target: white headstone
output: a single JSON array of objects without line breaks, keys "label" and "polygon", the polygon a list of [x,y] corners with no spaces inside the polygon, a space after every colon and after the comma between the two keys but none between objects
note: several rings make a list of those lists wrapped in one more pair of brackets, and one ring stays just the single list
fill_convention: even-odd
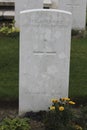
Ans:
[{"label": "white headstone", "polygon": [[33,10],[29,11],[29,10],[21,12],[21,18],[20,16],[21,21],[20,28],[21,29],[20,36],[20,64],[19,93],[19,110],[20,114],[29,111],[33,110],[31,111],[47,110],[50,105],[50,102],[52,98],[66,97],[68,96],[69,74],[70,53],[71,32],[71,13],[63,11],[58,10],[54,10],[48,9],[50,10],[43,9],[39,9],[37,10]]},{"label": "white headstone", "polygon": [[85,30],[86,24],[86,0],[58,0],[59,4],[59,9],[69,11],[72,13],[72,28],[74,29],[81,30]]}]

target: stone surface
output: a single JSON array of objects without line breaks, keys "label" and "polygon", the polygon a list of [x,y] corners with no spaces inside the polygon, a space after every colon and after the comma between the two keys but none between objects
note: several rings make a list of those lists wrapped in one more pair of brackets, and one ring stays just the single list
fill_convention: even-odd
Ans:
[{"label": "stone surface", "polygon": [[20,27],[20,11],[21,11],[29,9],[36,9],[43,8],[43,0],[16,0],[15,3],[15,15],[16,27]]},{"label": "stone surface", "polygon": [[[48,2],[50,4],[51,8],[56,9],[58,9],[58,0],[21,0],[16,0],[15,3],[15,19],[16,23],[15,26],[20,28],[20,11],[26,10],[29,9],[43,9],[43,8],[45,4],[43,3]],[[20,2],[20,1],[21,1],[21,5]],[[52,1],[52,6],[51,4]]]},{"label": "stone surface", "polygon": [[19,92],[19,114],[29,111],[33,110],[31,111],[47,110],[50,105],[52,97],[53,98],[67,97],[68,95],[69,75],[70,52],[71,32],[71,13],[63,11],[58,10],[54,10],[48,9],[50,10],[42,9],[37,9],[35,10],[29,10],[21,12],[21,18],[20,16],[21,21],[20,30],[21,28],[20,35],[20,61]]},{"label": "stone surface", "polygon": [[3,16],[6,16],[11,17],[9,16],[14,17],[15,16],[15,12],[13,11],[3,11]]},{"label": "stone surface", "polygon": [[43,3],[46,4],[52,4],[52,1],[50,0],[43,0]]},{"label": "stone surface", "polygon": [[48,8],[46,7],[51,8],[52,4],[52,1],[50,0],[43,0],[43,8]]},{"label": "stone surface", "polygon": [[0,0],[0,2],[15,2],[15,0]]},{"label": "stone surface", "polygon": [[15,16],[15,12],[13,11],[0,11],[0,17],[2,17],[3,19],[3,17],[7,19],[13,19]]},{"label": "stone surface", "polygon": [[4,12],[0,11],[0,16],[3,16],[3,13]]},{"label": "stone surface", "polygon": [[[21,0],[21,4],[20,5],[20,0],[16,0],[15,6],[16,14],[15,18],[16,22],[16,26],[19,27],[20,23],[19,12],[27,9],[34,9],[39,8],[37,9],[42,8],[43,8],[44,4],[44,2],[52,2],[52,5],[48,5],[50,6],[50,8],[54,9],[58,9],[72,12],[72,21],[73,19],[72,25],[72,29],[83,30],[85,29],[86,23],[86,2],[87,0],[51,0],[53,1],[49,0]],[[46,5],[45,6],[46,8]]]},{"label": "stone surface", "polygon": [[86,0],[58,0],[59,5],[59,9],[66,10],[66,11],[70,11],[72,14],[72,28],[75,29],[80,30],[84,30],[86,26]]}]

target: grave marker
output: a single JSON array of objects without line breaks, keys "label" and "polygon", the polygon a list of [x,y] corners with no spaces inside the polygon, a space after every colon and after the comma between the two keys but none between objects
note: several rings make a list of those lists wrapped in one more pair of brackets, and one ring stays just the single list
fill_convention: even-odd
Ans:
[{"label": "grave marker", "polygon": [[68,97],[69,73],[70,55],[70,51],[71,31],[71,13],[65,11],[46,9],[35,9],[37,10],[32,10],[22,11],[21,14],[21,23],[20,30],[21,28],[20,37],[20,64],[19,91],[19,110],[20,114],[28,111],[32,111],[47,110],[50,104],[51,97],[52,98]]}]

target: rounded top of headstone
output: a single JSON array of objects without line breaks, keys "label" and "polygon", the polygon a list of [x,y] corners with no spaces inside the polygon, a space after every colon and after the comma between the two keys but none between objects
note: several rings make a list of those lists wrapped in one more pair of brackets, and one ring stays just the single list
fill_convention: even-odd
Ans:
[{"label": "rounded top of headstone", "polygon": [[68,11],[61,10],[55,9],[32,9],[30,10],[25,10],[20,12],[20,14],[32,12],[52,12],[50,11],[54,12],[65,13],[71,15],[72,15],[72,13]]}]

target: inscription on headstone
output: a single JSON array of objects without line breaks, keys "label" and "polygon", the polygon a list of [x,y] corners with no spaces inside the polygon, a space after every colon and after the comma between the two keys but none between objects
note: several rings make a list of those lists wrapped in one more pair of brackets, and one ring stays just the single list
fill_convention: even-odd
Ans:
[{"label": "inscription on headstone", "polygon": [[86,24],[86,6],[87,0],[51,0],[53,1],[49,0],[16,0],[15,3],[15,16],[16,26],[19,27],[20,27],[20,17],[19,15],[20,11],[26,10],[29,9],[38,9],[47,8],[58,9],[67,11],[72,12],[72,29],[83,30],[85,30]]}]

